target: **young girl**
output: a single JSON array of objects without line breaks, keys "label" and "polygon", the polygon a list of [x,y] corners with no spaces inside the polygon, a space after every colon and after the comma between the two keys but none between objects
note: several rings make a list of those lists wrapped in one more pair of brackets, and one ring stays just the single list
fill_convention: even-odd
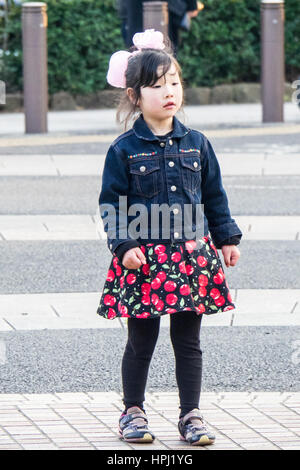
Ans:
[{"label": "young girl", "polygon": [[[202,133],[184,126],[175,116],[184,101],[180,66],[170,50],[164,46],[162,33],[152,30],[134,34],[132,51],[119,51],[111,56],[107,78],[111,85],[126,89],[117,113],[119,123],[121,113],[126,111],[125,128],[130,117],[138,114],[132,128],[118,137],[110,146],[105,160],[99,204],[112,257],[97,313],[108,319],[127,317],[128,339],[122,362],[123,401],[125,408],[119,420],[119,432],[122,439],[132,442],[152,442],[155,437],[149,426],[143,404],[149,366],[158,336],[161,315],[170,314],[170,334],[176,362],[176,376],[180,400],[179,437],[193,445],[213,444],[215,437],[207,427],[199,408],[202,368],[202,355],[199,338],[202,315],[220,312],[235,308],[216,247],[221,248],[226,266],[234,266],[240,255],[237,245],[243,235],[231,217],[226,194],[222,184],[219,165],[211,144]],[[157,208],[163,206],[169,209],[161,218],[152,217],[152,212],[157,216]],[[203,208],[203,219],[200,225],[195,213],[196,206]],[[133,217],[137,212],[142,214],[137,224]],[[195,210],[191,215],[186,208]]]}]

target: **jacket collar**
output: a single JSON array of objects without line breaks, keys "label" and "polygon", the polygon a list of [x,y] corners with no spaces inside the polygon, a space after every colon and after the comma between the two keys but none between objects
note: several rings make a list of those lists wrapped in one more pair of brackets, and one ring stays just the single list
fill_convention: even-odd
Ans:
[{"label": "jacket collar", "polygon": [[[133,125],[133,130],[136,136],[139,138],[149,141],[160,140],[156,135],[155,136],[148,126],[144,118],[142,112],[136,120]],[[177,137],[180,138],[186,135],[190,130],[190,129],[186,127],[174,116],[173,119],[173,129],[172,134],[169,136],[175,138]]]}]

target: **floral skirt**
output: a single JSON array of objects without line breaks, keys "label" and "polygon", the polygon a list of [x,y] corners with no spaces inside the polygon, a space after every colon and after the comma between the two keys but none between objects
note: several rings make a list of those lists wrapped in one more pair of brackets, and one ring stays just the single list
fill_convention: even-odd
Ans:
[{"label": "floral skirt", "polygon": [[235,305],[233,304],[229,288],[218,252],[213,243],[210,236],[206,235],[196,242],[192,240],[184,242],[166,243],[150,243],[140,246],[146,258],[146,264],[141,265],[139,269],[126,269],[115,254],[112,259],[103,288],[97,312],[100,315],[108,319],[113,319],[119,317],[152,318],[185,310],[191,310],[199,314],[211,314],[234,309]]}]

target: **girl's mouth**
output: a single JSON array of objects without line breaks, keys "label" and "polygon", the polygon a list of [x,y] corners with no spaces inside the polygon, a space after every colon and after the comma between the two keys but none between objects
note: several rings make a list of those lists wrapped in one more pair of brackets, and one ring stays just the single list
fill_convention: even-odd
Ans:
[{"label": "girl's mouth", "polygon": [[170,104],[163,107],[166,109],[173,109],[171,108],[175,107],[175,104]]}]

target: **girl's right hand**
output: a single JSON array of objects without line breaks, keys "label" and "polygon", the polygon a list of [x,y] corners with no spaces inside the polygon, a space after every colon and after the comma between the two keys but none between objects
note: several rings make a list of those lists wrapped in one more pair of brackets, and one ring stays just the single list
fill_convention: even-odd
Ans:
[{"label": "girl's right hand", "polygon": [[235,265],[240,257],[240,252],[236,245],[223,245],[221,249],[223,254],[224,260],[225,263],[227,267],[234,266],[236,266]]},{"label": "girl's right hand", "polygon": [[128,269],[138,269],[142,264],[146,264],[146,259],[143,253],[139,247],[135,247],[131,249],[125,252],[125,253],[122,260],[122,264]]}]

